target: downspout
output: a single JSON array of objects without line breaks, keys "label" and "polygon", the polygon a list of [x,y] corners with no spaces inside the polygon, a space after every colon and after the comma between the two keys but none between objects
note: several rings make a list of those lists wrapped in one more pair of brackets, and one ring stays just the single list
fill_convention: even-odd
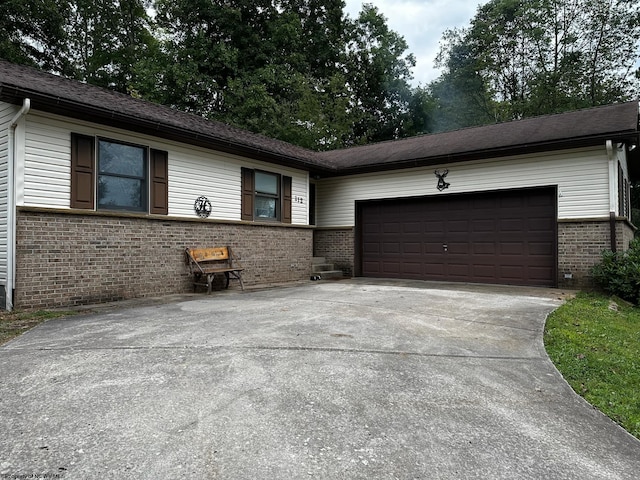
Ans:
[{"label": "downspout", "polygon": [[609,219],[610,229],[610,249],[613,253],[617,251],[616,224],[616,212],[617,190],[616,186],[617,172],[612,140],[606,140],[606,147],[608,160],[609,174],[609,199],[610,203],[609,208],[610,215]]},{"label": "downspout", "polygon": [[15,136],[16,128],[23,117],[27,115],[30,110],[31,103],[29,98],[24,98],[22,107],[12,119],[9,125],[7,177],[7,266],[7,279],[5,289],[5,304],[8,311],[13,310],[13,294],[15,287],[16,242],[16,230],[17,226],[16,213],[15,180],[15,167],[17,160],[16,141]]}]

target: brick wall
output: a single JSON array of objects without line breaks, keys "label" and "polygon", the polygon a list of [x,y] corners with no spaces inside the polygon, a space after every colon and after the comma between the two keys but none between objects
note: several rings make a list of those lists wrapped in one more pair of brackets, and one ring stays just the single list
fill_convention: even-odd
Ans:
[{"label": "brick wall", "polygon": [[[245,286],[297,281],[310,278],[313,229],[295,227],[222,223],[207,221],[192,222],[167,219],[124,217],[94,214],[73,214],[54,212],[20,210],[17,220],[17,261],[15,303],[17,308],[49,308],[193,291],[184,256],[184,247],[231,246],[235,254],[241,257],[244,272]],[[232,282],[230,288],[239,288],[237,282]]]},{"label": "brick wall", "polygon": [[338,269],[342,270],[345,276],[352,276],[354,265],[354,228],[343,228],[341,229],[316,229],[314,233],[314,256],[320,257],[324,257]]},{"label": "brick wall", "polygon": [[[581,288],[593,286],[589,273],[590,268],[600,261],[603,250],[611,250],[611,233],[609,221],[583,221],[579,222],[558,222],[558,285],[573,288]],[[622,251],[627,249],[630,242],[633,238],[633,230],[626,221],[617,221],[616,228],[617,250]],[[572,279],[565,278],[565,274],[572,274]]]}]

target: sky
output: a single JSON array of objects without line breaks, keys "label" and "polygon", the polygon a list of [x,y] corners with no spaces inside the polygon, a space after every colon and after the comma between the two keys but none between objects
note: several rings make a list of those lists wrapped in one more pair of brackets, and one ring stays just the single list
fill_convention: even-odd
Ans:
[{"label": "sky", "polygon": [[408,44],[408,52],[413,53],[416,60],[416,65],[413,70],[414,78],[412,82],[413,86],[425,85],[439,76],[440,71],[434,67],[434,60],[439,51],[439,43],[445,30],[456,27],[466,27],[476,12],[479,5],[486,2],[478,0],[345,0],[346,6],[345,11],[353,18],[357,17],[363,3],[373,4],[386,17],[388,26],[393,30],[402,35]]}]

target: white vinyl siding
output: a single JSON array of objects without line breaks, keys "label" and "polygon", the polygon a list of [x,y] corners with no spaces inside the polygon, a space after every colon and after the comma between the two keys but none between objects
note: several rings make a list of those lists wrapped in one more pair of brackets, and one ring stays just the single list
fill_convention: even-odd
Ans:
[{"label": "white vinyl siding", "polygon": [[[542,186],[558,186],[558,219],[600,218],[609,216],[608,165],[606,150],[604,144],[601,148],[587,148],[468,162],[358,175],[321,180],[317,182],[318,200],[318,226],[353,226],[355,222],[355,201],[361,200],[449,194]],[[444,180],[450,184],[449,188],[441,192],[437,191],[437,178],[433,172],[437,169],[450,171]]]},{"label": "white vinyl siding", "polygon": [[211,218],[226,220],[239,220],[241,215],[241,167],[250,168],[292,177],[292,194],[304,199],[303,203],[292,203],[292,224],[306,225],[308,221],[307,211],[308,203],[308,172],[291,169],[223,154],[215,153],[215,160],[209,152],[205,157],[199,152],[183,149],[175,149],[169,152],[169,215],[182,216],[194,216],[193,206],[196,198],[202,195],[207,197],[212,205]]},{"label": "white vinyl siding", "polygon": [[7,275],[7,241],[8,233],[7,216],[8,194],[8,168],[9,128],[9,124],[18,109],[12,105],[0,101],[0,285],[6,285]]},{"label": "white vinyl siding", "polygon": [[29,113],[26,118],[26,135],[25,160],[24,165],[17,166],[17,178],[23,177],[25,187],[17,189],[17,204],[32,206],[58,208],[68,208],[70,203],[70,194],[71,190],[70,179],[70,160],[71,150],[69,130],[59,125],[52,125],[42,122],[39,117]]},{"label": "white vinyl siding", "polygon": [[308,172],[251,160],[238,156],[213,151],[114,128],[110,128],[33,111],[27,116],[26,157],[24,165],[18,168],[18,173],[24,183],[18,182],[18,205],[57,208],[70,208],[70,137],[72,132],[142,145],[168,152],[168,174],[169,216],[197,218],[194,209],[194,202],[201,195],[206,196],[212,204],[211,219],[239,221],[241,213],[241,167],[254,168],[292,177],[293,194],[303,199],[302,203],[292,203],[292,224],[306,225],[308,221]]}]

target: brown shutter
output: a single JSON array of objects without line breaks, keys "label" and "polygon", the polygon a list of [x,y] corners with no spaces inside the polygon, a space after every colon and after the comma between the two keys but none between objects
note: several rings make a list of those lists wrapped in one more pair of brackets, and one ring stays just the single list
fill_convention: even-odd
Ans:
[{"label": "brown shutter", "polygon": [[94,199],[95,185],[95,141],[94,137],[71,133],[71,192],[70,207],[80,209],[95,209]]},{"label": "brown shutter", "polygon": [[168,215],[168,152],[151,149],[150,154],[150,179],[151,199],[150,214]]},{"label": "brown shutter", "polygon": [[242,192],[241,197],[241,220],[252,221],[254,213],[254,173],[252,169],[242,168],[241,171],[241,179],[242,183],[241,188]]},{"label": "brown shutter", "polygon": [[282,178],[282,223],[292,223],[292,177],[284,176]]}]

